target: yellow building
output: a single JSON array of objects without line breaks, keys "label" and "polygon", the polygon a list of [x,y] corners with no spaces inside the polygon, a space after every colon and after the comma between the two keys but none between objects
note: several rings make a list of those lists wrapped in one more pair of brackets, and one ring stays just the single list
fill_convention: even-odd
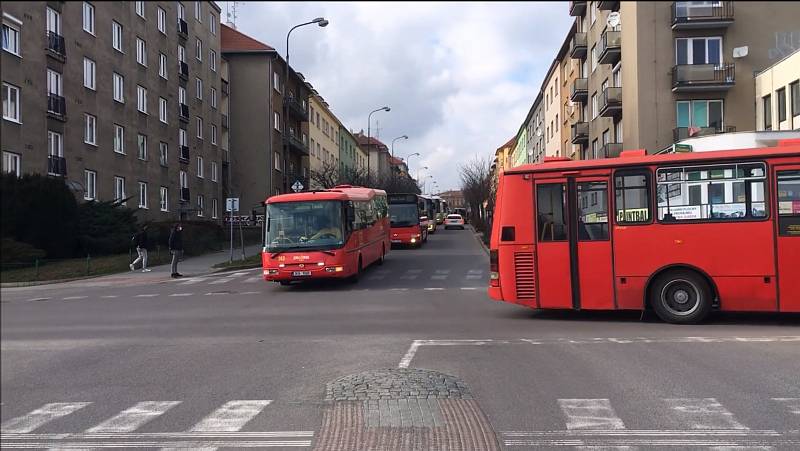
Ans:
[{"label": "yellow building", "polygon": [[[330,171],[339,171],[339,126],[340,122],[330,110],[328,103],[321,97],[317,91],[312,89],[312,93],[309,97],[309,164],[311,172]],[[316,186],[312,176],[311,189],[319,189],[324,187]]]},{"label": "yellow building", "polygon": [[796,50],[792,53],[761,72],[755,77],[756,103],[756,130],[760,131],[767,130],[800,130],[800,50]]}]

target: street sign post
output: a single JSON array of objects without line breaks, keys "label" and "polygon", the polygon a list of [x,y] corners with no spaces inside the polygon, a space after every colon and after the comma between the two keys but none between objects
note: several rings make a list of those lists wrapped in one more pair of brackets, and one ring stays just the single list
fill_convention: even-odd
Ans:
[{"label": "street sign post", "polygon": [[233,260],[233,214],[239,210],[239,198],[226,198],[226,210],[229,214],[228,216],[230,224],[230,252],[229,261],[232,262]]}]

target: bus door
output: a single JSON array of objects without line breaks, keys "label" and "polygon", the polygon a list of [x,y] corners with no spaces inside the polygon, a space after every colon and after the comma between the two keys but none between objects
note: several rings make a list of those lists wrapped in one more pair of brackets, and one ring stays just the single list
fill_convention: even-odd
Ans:
[{"label": "bus door", "polygon": [[774,166],[774,178],[776,185],[776,191],[777,208],[773,207],[773,211],[777,211],[777,265],[779,312],[800,312],[800,265],[797,264],[797,260],[800,255],[800,165]]},{"label": "bus door", "polygon": [[536,248],[538,275],[538,303],[540,308],[554,308],[566,309],[577,308],[573,303],[573,295],[571,278],[570,249],[568,218],[567,178],[537,180],[535,185],[536,221],[537,227],[536,234]]}]

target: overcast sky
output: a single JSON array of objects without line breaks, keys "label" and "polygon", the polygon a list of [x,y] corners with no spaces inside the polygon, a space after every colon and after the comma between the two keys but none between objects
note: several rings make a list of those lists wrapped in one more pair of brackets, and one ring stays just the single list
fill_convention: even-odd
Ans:
[{"label": "overcast sky", "polygon": [[[517,132],[539,90],[543,78],[571,24],[567,2],[494,3],[319,3],[237,2],[237,29],[272,46],[285,56],[285,35],[291,26],[322,16],[331,22],[327,27],[306,26],[293,31],[290,43],[290,64],[312,83],[344,125],[355,131],[366,130],[368,112],[388,104],[392,112],[373,113],[373,133],[389,146],[393,138],[406,134],[410,139],[395,142],[395,155],[402,157],[418,151],[423,157],[412,157],[410,163],[413,177],[422,165],[430,168],[421,175],[431,174],[442,191],[459,187],[458,165],[478,155],[488,157]],[[227,2],[218,2],[222,8],[222,20],[226,22]]]}]

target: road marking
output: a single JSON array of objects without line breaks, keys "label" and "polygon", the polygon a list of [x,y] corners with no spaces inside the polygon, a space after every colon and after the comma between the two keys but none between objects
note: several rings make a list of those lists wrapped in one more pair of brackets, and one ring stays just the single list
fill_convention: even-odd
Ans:
[{"label": "road marking", "polygon": [[142,298],[149,298],[159,296],[159,294],[138,294],[140,295],[136,295],[133,297]]},{"label": "road marking", "polygon": [[134,431],[146,423],[159,416],[180,403],[180,401],[147,401],[140,402],[128,409],[127,409],[95,426],[87,429],[86,433],[97,433],[110,432],[117,433]]},{"label": "road marking", "polygon": [[702,430],[715,429],[725,429],[744,430],[749,428],[743,425],[736,420],[731,412],[727,410],[714,398],[670,398],[664,400],[673,411],[678,412],[680,419],[689,423],[690,429],[698,429]]},{"label": "road marking", "polygon": [[570,431],[502,431],[504,446],[519,446],[552,448],[568,446],[586,450],[622,450],[639,449],[638,446],[648,449],[658,446],[668,446],[680,449],[691,447],[706,447],[718,451],[732,451],[767,450],[776,449],[772,446],[795,449],[800,442],[792,432],[780,432],[773,430],[709,430],[703,431],[687,430],[572,430]]},{"label": "road marking", "polygon": [[61,300],[73,300],[84,299],[88,297],[86,296],[68,296],[70,297],[65,297]]},{"label": "road marking", "polygon": [[482,276],[484,275],[478,275],[470,274],[465,277],[466,280],[477,280],[485,278]]},{"label": "road marking", "polygon": [[472,270],[468,270],[468,274],[483,274],[484,270],[480,269],[470,269]]},{"label": "road marking", "polygon": [[0,430],[3,434],[14,433],[27,433],[32,431],[55,419],[68,415],[90,404],[90,402],[77,402],[73,403],[49,403],[25,415],[9,420],[0,426]]},{"label": "road marking", "polygon": [[392,291],[399,292],[397,291],[401,292],[408,291],[408,288],[391,288],[387,291]]},{"label": "road marking", "polygon": [[771,398],[775,401],[785,405],[788,409],[791,414],[800,415],[800,398]]},{"label": "road marking", "polygon": [[462,290],[471,291],[478,290],[478,287],[461,287],[460,289]]},{"label": "road marking", "polygon": [[228,295],[231,293],[227,292],[209,292],[205,293],[205,296],[213,296],[224,295]]},{"label": "road marking", "polygon": [[175,293],[168,296],[173,297],[183,297],[190,296],[194,293]]},{"label": "road marking", "polygon": [[558,399],[558,403],[567,418],[567,422],[566,426],[568,430],[614,430],[625,429],[624,423],[616,414],[611,406],[609,399]]},{"label": "road marking", "polygon": [[235,400],[230,401],[225,404],[191,428],[190,431],[195,432],[231,432],[239,430],[273,401],[271,400]]},{"label": "road marking", "polygon": [[243,272],[236,272],[232,274],[231,274],[227,277],[239,277],[245,275],[249,275],[250,273],[250,271],[247,271]]},{"label": "road marking", "polygon": [[254,276],[256,277],[251,277],[244,280],[243,283],[253,283],[261,281],[265,281],[264,280],[262,276]]},{"label": "road marking", "polygon": [[179,284],[180,285],[188,285],[197,283],[202,282],[209,279],[205,278],[193,278],[191,279],[181,280]]},{"label": "road marking", "polygon": [[226,277],[210,282],[209,281],[209,285],[223,284],[231,281],[235,279],[230,277]]},{"label": "road marking", "polygon": [[249,291],[247,292],[243,292],[239,294],[241,295],[248,295],[259,294],[262,292],[254,291]]},{"label": "road marking", "polygon": [[50,297],[38,297],[40,298],[35,298],[27,300],[27,302],[32,302],[45,301],[51,299]]},{"label": "road marking", "polygon": [[149,441],[117,441],[104,443],[100,442],[3,442],[4,448],[15,449],[34,449],[49,448],[76,450],[84,449],[119,448],[129,449],[134,448],[158,448],[170,451],[186,450],[201,451],[211,451],[220,448],[256,448],[279,447],[311,447],[311,440],[201,440],[194,441],[190,440],[181,441],[163,440],[151,440]]},{"label": "road marking", "polygon": [[424,288],[425,291],[440,291],[444,290],[444,288],[438,287],[431,287],[429,288]]},{"label": "road marking", "polygon": [[111,299],[119,297],[116,295],[104,295],[100,297],[106,299]]},{"label": "road marking", "polygon": [[432,275],[431,278],[431,280],[446,280],[448,277],[448,275]]}]

